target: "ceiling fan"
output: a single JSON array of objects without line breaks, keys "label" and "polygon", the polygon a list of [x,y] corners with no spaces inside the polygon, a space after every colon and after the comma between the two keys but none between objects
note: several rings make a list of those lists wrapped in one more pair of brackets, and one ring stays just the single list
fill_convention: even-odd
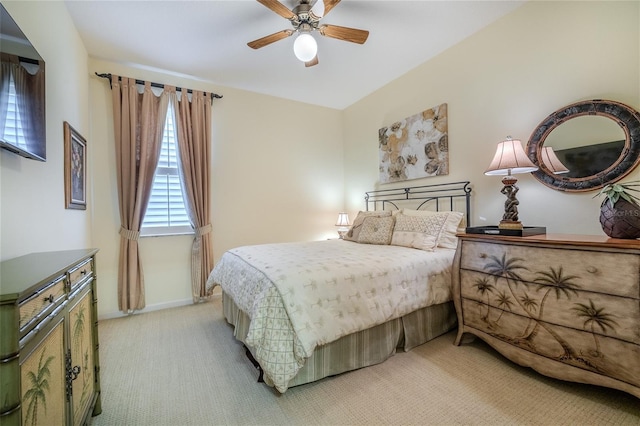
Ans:
[{"label": "ceiling fan", "polygon": [[369,31],[327,24],[320,24],[320,20],[341,1],[339,0],[316,0],[314,4],[312,0],[298,0],[296,6],[291,10],[277,0],[256,0],[260,3],[291,22],[293,29],[283,30],[247,43],[252,49],[258,49],[288,37],[295,33],[299,33],[294,43],[294,52],[297,58],[305,63],[306,68],[318,64],[317,49],[317,44],[311,33],[316,31],[323,36],[360,44],[364,43],[367,39]]}]

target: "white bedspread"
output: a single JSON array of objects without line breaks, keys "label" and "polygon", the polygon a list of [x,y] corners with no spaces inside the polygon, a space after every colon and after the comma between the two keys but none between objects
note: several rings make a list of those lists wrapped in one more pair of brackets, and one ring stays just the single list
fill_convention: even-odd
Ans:
[{"label": "white bedspread", "polygon": [[451,272],[454,250],[442,249],[432,252],[396,246],[359,244],[342,240],[329,240],[301,243],[266,244],[235,248],[225,253],[208,278],[207,287],[220,286],[252,320],[246,341],[265,372],[265,380],[282,392],[316,347],[333,341],[343,336],[372,327],[424,307],[451,300]]}]

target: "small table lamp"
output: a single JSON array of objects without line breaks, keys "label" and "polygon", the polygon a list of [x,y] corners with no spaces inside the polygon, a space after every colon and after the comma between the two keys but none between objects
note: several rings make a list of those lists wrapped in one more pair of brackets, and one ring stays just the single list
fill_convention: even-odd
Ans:
[{"label": "small table lamp", "polygon": [[568,173],[569,169],[559,160],[554,151],[552,147],[543,147],[541,151],[541,159],[543,164],[548,170],[554,174],[559,174]]},{"label": "small table lamp", "polygon": [[337,221],[335,226],[337,226],[338,230],[339,238],[343,240],[344,236],[349,230],[350,223],[349,222],[348,214],[344,212],[340,212],[342,213],[339,213]]},{"label": "small table lamp", "polygon": [[502,180],[504,186],[501,192],[506,195],[507,199],[505,202],[505,212],[502,220],[498,227],[502,229],[523,229],[522,225],[518,218],[518,213],[517,206],[519,203],[516,197],[519,188],[515,185],[517,181],[513,174],[534,172],[539,168],[530,161],[523,149],[520,140],[514,140],[509,136],[503,141],[498,143],[495,155],[489,167],[485,172],[485,175],[506,175]]}]

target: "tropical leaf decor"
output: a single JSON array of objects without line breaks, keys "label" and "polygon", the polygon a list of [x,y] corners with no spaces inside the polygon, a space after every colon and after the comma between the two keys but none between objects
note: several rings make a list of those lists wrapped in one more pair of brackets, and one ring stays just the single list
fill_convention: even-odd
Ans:
[{"label": "tropical leaf decor", "polygon": [[616,183],[605,185],[594,197],[603,195],[606,197],[601,205],[600,222],[602,228],[605,233],[612,238],[635,239],[640,237],[640,207],[638,203],[640,200],[633,192],[640,192],[640,190],[636,187],[640,186],[639,180],[625,183]]},{"label": "tropical leaf decor", "polygon": [[[634,385],[640,386],[640,357],[629,356],[640,353],[640,337],[637,325],[640,309],[637,298],[608,294],[606,281],[599,277],[600,271],[608,270],[603,266],[580,262],[580,252],[575,252],[576,260],[569,265],[554,264],[553,251],[542,259],[543,252],[527,247],[487,245],[467,245],[466,264],[461,265],[461,290],[465,324],[504,342],[552,360],[628,382],[630,377],[636,377]],[[619,261],[634,267],[625,258]],[[620,284],[620,295],[626,291]],[[602,257],[601,264],[609,262]],[[615,272],[624,275],[627,271]],[[619,312],[627,313],[622,317]]]},{"label": "tropical leaf decor", "polygon": [[64,384],[63,323],[59,323],[51,332],[41,344],[23,362],[21,368],[22,416],[22,424],[31,426],[40,425],[65,424],[64,406],[65,402]]},{"label": "tropical leaf decor", "polygon": [[39,360],[37,370],[27,372],[27,376],[29,383],[28,388],[23,397],[24,403],[28,406],[25,420],[25,424],[34,425],[38,425],[39,408],[46,416],[47,404],[47,395],[50,388],[50,378],[51,376],[50,365],[54,360],[55,356],[48,356],[45,358],[46,352],[42,350]]}]

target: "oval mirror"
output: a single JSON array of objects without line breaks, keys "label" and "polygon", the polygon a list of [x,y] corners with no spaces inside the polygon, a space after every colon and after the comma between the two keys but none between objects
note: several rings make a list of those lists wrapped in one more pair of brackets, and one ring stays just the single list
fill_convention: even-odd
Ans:
[{"label": "oval mirror", "polygon": [[545,185],[558,190],[575,192],[594,190],[621,179],[635,168],[640,161],[640,114],[632,108],[619,102],[602,100],[588,100],[569,105],[556,111],[543,120],[533,132],[527,145],[527,155],[540,168],[532,175]]}]

